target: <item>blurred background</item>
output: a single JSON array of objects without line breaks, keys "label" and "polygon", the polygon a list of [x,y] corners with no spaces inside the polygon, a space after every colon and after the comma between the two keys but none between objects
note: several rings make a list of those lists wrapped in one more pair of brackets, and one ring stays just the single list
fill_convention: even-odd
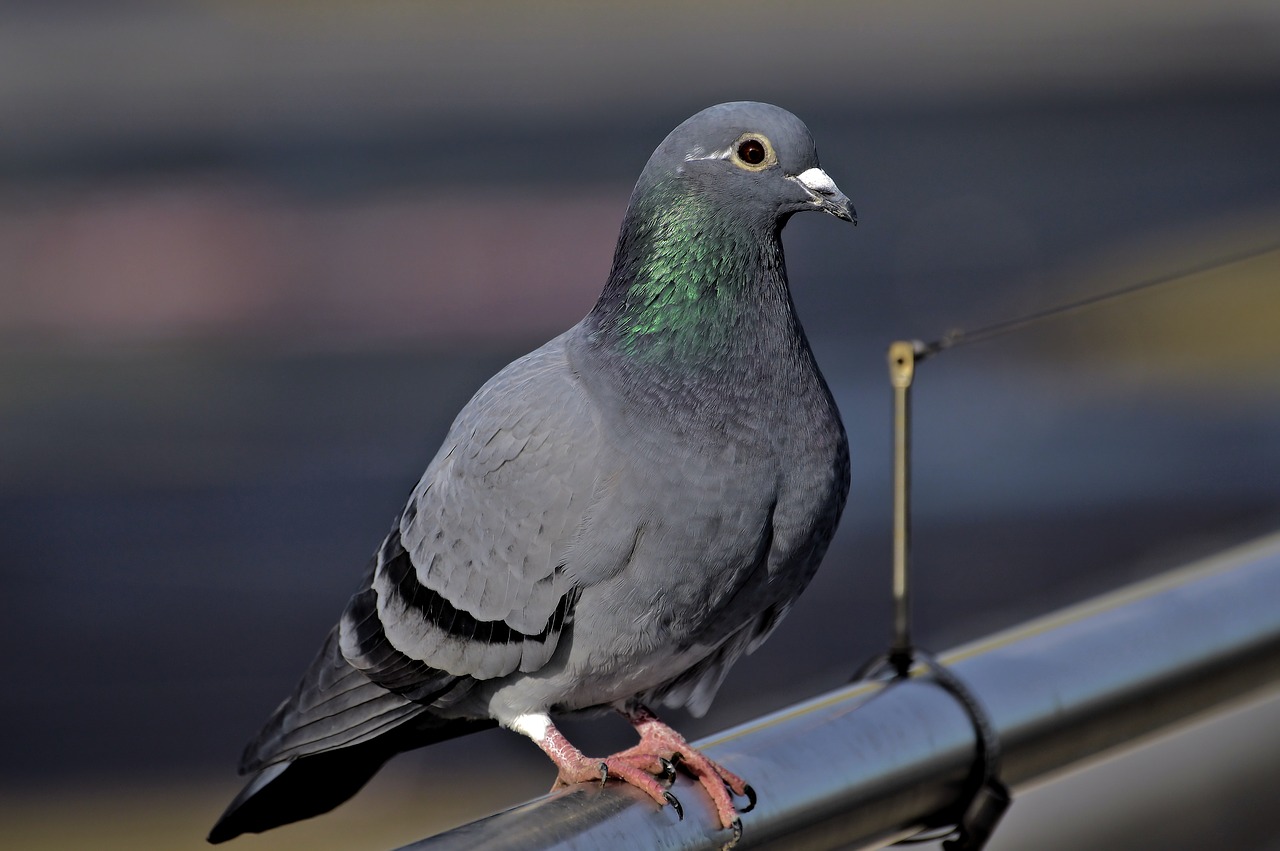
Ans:
[{"label": "blurred background", "polygon": [[[823,571],[769,645],[737,666],[707,719],[669,719],[697,737],[838,685],[889,640],[889,399],[883,357],[888,341],[986,325],[1280,240],[1280,6],[1271,0],[1042,4],[1004,2],[546,3],[331,2],[7,3],[0,10],[0,570],[5,687],[0,694],[0,844],[14,848],[195,848],[234,792],[239,749],[298,678],[459,408],[494,370],[580,319],[600,291],[632,184],[656,143],[686,116],[716,101],[758,98],[790,108],[810,124],[826,169],[857,205],[857,230],[825,217],[797,217],[784,234],[795,302],[843,412],[853,448],[853,495]],[[935,651],[1280,528],[1280,260],[1275,253],[937,358],[921,368],[916,389],[916,630]],[[1280,720],[1275,700],[1224,725],[1237,738],[1129,762],[1109,781],[1051,784],[1014,808],[1007,847],[1280,849],[1273,815]],[[554,770],[528,742],[497,730],[398,759],[349,805],[312,822],[237,841],[237,848],[388,849],[545,791]],[[569,725],[588,751],[627,744],[620,721]]]}]

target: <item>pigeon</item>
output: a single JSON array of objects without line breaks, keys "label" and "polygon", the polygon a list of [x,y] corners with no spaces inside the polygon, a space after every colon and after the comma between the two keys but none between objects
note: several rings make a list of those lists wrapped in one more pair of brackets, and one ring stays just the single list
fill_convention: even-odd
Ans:
[{"label": "pigeon", "polygon": [[[607,281],[595,306],[576,326],[498,372],[463,408],[301,681],[245,749],[239,771],[253,776],[208,834],[213,844],[327,812],[353,795],[394,754],[497,725],[528,736],[556,764],[558,786],[616,778],[684,816],[668,785],[678,767],[706,790],[723,829],[742,835],[737,799],[756,800],[748,782],[701,754],[653,712],[656,705],[704,714],[733,663],[767,639],[815,573],[837,526],[849,489],[849,455],[843,423],[793,307],[780,236],[792,214],[812,209],[857,224],[850,201],[820,167],[812,135],[796,116],[772,104],[737,102],[711,106],[683,122],[658,146],[639,177],[624,218]],[[636,746],[604,758],[584,755],[556,728],[552,715],[619,712],[640,735]]]}]

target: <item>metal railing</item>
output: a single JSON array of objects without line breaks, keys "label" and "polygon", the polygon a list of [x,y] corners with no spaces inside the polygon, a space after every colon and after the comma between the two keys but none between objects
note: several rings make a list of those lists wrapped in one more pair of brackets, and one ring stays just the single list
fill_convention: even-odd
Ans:
[{"label": "metal railing", "polygon": [[[1201,562],[1028,623],[944,655],[941,660],[968,685],[987,710],[1003,747],[1002,777],[1014,789],[1089,758],[1280,683],[1280,533]],[[789,848],[876,847],[945,820],[960,798],[975,755],[973,722],[955,699],[918,670],[910,679],[850,685],[699,742],[710,756],[751,781],[759,796],[758,807],[743,817],[744,833],[738,848]],[[404,847],[403,851],[440,851],[444,849],[508,849],[721,848],[728,840],[703,792],[683,776],[674,790],[684,805],[684,821],[624,784],[574,787]]]}]

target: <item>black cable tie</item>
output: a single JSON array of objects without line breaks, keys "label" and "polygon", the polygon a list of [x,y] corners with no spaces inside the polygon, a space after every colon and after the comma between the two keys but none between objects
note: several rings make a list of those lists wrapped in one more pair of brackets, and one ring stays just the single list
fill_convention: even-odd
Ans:
[{"label": "black cable tie", "polygon": [[954,826],[942,832],[933,832],[902,840],[895,844],[913,844],[943,840],[942,847],[947,851],[981,851],[986,845],[1012,801],[1011,793],[999,776],[1002,753],[999,738],[985,708],[963,681],[931,654],[918,648],[874,658],[860,669],[854,679],[861,680],[879,678],[887,671],[892,671],[894,681],[910,677],[911,661],[920,660],[936,683],[961,703],[973,726],[977,740],[977,746],[960,817]]}]

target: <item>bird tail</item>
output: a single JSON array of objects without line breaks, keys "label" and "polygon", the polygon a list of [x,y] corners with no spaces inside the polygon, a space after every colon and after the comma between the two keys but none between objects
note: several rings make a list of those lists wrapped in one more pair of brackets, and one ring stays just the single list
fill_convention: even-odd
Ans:
[{"label": "bird tail", "polygon": [[246,832],[259,832],[326,812],[352,797],[394,754],[493,726],[492,720],[441,719],[426,707],[384,689],[346,662],[338,645],[338,628],[333,629],[292,696],[279,705],[258,735],[246,746],[239,769],[242,774],[256,772],[218,820],[207,839],[218,844]]},{"label": "bird tail", "polygon": [[493,726],[491,721],[437,720],[426,728],[411,723],[371,741],[272,764],[258,771],[226,809],[208,835],[208,841],[215,845],[245,833],[257,833],[328,812],[357,793],[394,754]]}]

